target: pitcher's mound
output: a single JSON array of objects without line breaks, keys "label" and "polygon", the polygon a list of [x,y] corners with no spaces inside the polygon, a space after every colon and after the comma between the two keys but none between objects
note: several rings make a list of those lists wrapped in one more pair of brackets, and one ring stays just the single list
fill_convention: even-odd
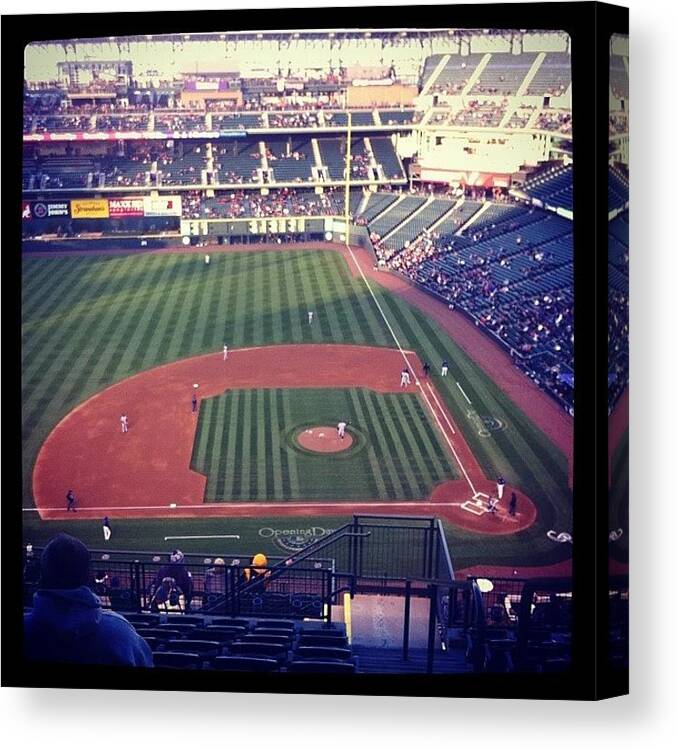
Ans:
[{"label": "pitcher's mound", "polygon": [[296,441],[303,448],[310,451],[322,453],[334,453],[344,451],[350,448],[353,443],[353,438],[347,431],[343,439],[338,437],[336,426],[315,426],[303,430],[296,435]]}]

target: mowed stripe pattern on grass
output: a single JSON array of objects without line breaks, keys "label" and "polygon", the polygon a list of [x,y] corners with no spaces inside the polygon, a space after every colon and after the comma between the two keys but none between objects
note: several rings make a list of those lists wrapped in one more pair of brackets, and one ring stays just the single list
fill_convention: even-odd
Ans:
[{"label": "mowed stripe pattern on grass", "polygon": [[[23,257],[22,356],[22,452],[25,506],[32,506],[31,473],[39,447],[59,420],[90,395],[141,370],[197,354],[220,351],[224,341],[232,348],[277,343],[328,342],[393,346],[393,340],[362,280],[351,276],[343,258],[334,251],[290,250],[279,252],[214,253],[209,267],[198,254],[159,254],[39,258]],[[509,561],[524,557],[526,564],[563,557],[563,548],[548,541],[545,530],[571,528],[571,493],[568,488],[566,458],[435,323],[401,299],[370,282],[403,347],[413,349],[433,366],[432,380],[488,477],[501,474],[531,497],[540,511],[536,528],[492,542],[494,558]],[[289,462],[287,452],[279,450],[283,494],[298,498],[301,478],[296,462]],[[476,555],[477,535],[454,529],[456,552],[472,563]],[[481,416],[491,416],[501,421],[504,428],[488,437],[481,437],[468,414],[471,408]],[[388,497],[403,477],[375,472],[376,497]],[[221,478],[225,497],[243,492],[231,473]],[[278,402],[270,407],[289,422],[288,405]],[[439,364],[445,358],[451,366],[448,378],[440,377]],[[234,452],[244,436],[240,435],[225,444],[227,452]],[[455,384],[457,379],[473,403],[470,408]],[[369,417],[368,405],[358,401],[354,408]],[[307,310],[316,312],[312,326],[307,324]],[[417,466],[416,449],[409,462]]]},{"label": "mowed stripe pattern on grass", "polygon": [[[107,386],[144,369],[196,354],[220,350],[225,341],[232,348],[290,342],[368,343],[387,346],[392,343],[360,280],[351,278],[340,255],[326,252],[290,251],[283,253],[243,253],[215,254],[209,267],[195,254],[42,258],[25,257],[23,265],[22,334],[22,418],[24,498],[30,498],[30,473],[40,446],[56,423],[80,402]],[[306,322],[309,309],[316,313],[312,326]]]},{"label": "mowed stripe pattern on grass", "polygon": [[[191,467],[207,476],[206,499],[210,501],[380,499],[425,499],[436,483],[458,476],[452,461],[426,413],[424,405],[416,394],[386,394],[356,388],[352,389],[278,389],[230,390],[219,396],[202,401]],[[348,421],[356,441],[352,450],[338,454],[308,454],[293,447],[294,434],[312,425],[335,425],[341,418]]]}]

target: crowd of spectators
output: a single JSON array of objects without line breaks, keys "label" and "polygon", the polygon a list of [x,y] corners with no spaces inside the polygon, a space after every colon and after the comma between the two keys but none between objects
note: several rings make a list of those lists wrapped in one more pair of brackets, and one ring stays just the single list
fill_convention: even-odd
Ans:
[{"label": "crowd of spectators", "polygon": [[108,131],[143,131],[148,129],[149,121],[149,117],[145,115],[98,114],[96,118],[96,129]]},{"label": "crowd of spectators", "polygon": [[127,152],[124,156],[108,157],[103,164],[106,185],[123,187],[132,186],[142,186],[147,184],[148,179],[147,175],[151,172],[154,164],[161,158],[162,148],[158,145],[152,143],[145,142],[128,145]]},{"label": "crowd of spectators", "polygon": [[626,114],[618,113],[614,113],[609,115],[609,135],[616,135],[626,133],[628,133],[629,129],[628,117]]},{"label": "crowd of spectators", "polygon": [[168,113],[156,113],[155,118],[155,130],[166,130],[174,132],[184,132],[188,131],[203,132],[207,130],[207,127],[204,114],[200,115],[196,115]]},{"label": "crowd of spectators", "polygon": [[568,134],[572,132],[572,115],[570,111],[558,110],[544,110],[538,116],[536,124],[537,129],[552,131],[557,131],[564,134]]},{"label": "crowd of spectators", "polygon": [[526,127],[535,110],[535,107],[522,107],[516,110],[512,115],[507,125],[508,128],[515,129],[522,129]]},{"label": "crowd of spectators", "polygon": [[275,112],[270,112],[268,115],[269,126],[274,128],[291,127],[307,128],[316,127],[320,124],[317,112],[313,110],[301,110],[294,112],[287,112],[283,113]]},{"label": "crowd of spectators", "polygon": [[610,287],[608,294],[608,360],[609,364],[608,377],[608,405],[610,412],[629,380],[629,297],[627,292]]},{"label": "crowd of spectators", "polygon": [[351,157],[351,177],[355,179],[367,179],[369,175],[370,161],[370,155],[364,150],[356,152],[353,149],[358,145],[354,143],[352,146]]},{"label": "crowd of spectators", "polygon": [[[541,212],[525,208],[525,216],[489,224],[476,229],[472,225],[463,236],[456,237],[452,226],[443,237],[427,229],[395,255],[388,248],[376,249],[379,262],[421,284],[446,301],[450,309],[458,308],[473,317],[477,324],[500,339],[509,350],[517,365],[542,386],[556,395],[568,409],[572,406],[573,309],[572,280],[563,257],[532,238],[540,237],[539,230],[532,236],[529,224],[539,225]],[[623,321],[623,315],[611,306],[612,321]]]},{"label": "crowd of spectators", "polygon": [[456,125],[464,125],[486,127],[495,127],[499,125],[507,108],[507,100],[505,99],[498,103],[489,101],[472,100],[468,102],[465,108],[458,111],[450,118],[449,124]]},{"label": "crowd of spectators", "polygon": [[196,184],[202,182],[202,173],[206,163],[206,144],[194,144],[182,143],[179,147],[165,148],[158,157],[158,169],[162,174],[162,183],[168,185]]},{"label": "crowd of spectators", "polygon": [[[468,77],[466,79],[459,81],[445,83],[435,84],[429,89],[430,93],[445,95],[453,95],[461,93],[468,82]],[[472,72],[469,68],[469,77]]]},{"label": "crowd of spectators", "polygon": [[[91,117],[87,115],[76,115],[50,116],[40,116],[33,118],[32,128],[32,132],[39,133],[62,131],[85,131],[90,129],[91,123]],[[25,119],[23,124],[26,125]]]},{"label": "crowd of spectators", "polygon": [[272,191],[267,195],[262,195],[258,192],[234,191],[219,193],[213,198],[205,198],[201,191],[191,191],[183,194],[183,217],[192,219],[241,218],[250,218],[335,215],[343,213],[343,192],[339,191],[326,190],[321,194],[317,194],[312,190],[299,190],[287,188]]}]

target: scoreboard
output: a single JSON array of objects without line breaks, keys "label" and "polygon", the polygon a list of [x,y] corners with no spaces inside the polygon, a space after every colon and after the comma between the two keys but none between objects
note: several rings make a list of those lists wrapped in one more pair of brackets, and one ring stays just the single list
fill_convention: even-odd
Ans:
[{"label": "scoreboard", "polygon": [[326,231],[327,217],[266,217],[251,219],[205,219],[181,220],[181,235],[186,236],[203,236],[207,235],[228,237],[233,236],[271,236],[292,234],[299,235],[322,233]]}]

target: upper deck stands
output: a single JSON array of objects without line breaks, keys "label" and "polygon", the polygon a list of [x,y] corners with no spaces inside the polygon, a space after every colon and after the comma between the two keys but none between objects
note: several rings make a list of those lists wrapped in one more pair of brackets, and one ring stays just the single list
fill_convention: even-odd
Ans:
[{"label": "upper deck stands", "polygon": [[555,53],[551,52],[546,54],[529,85],[526,94],[531,95],[543,95],[547,94],[557,96],[565,93],[571,82],[571,59],[568,53],[561,52]]},{"label": "upper deck stands", "polygon": [[[451,55],[444,67],[434,81],[431,89],[432,93],[460,94],[483,58],[484,54],[471,54],[466,56],[458,55]],[[429,76],[433,73],[442,56],[429,57],[426,62],[425,71],[430,70]],[[422,86],[426,83],[424,79]]]},{"label": "upper deck stands", "polygon": [[536,53],[526,53],[519,55],[515,55],[507,53],[494,53],[488,63],[482,71],[478,79],[472,88],[470,94],[497,94],[505,96],[515,95],[525,78],[536,58]]},{"label": "upper deck stands", "polygon": [[612,55],[610,59],[610,86],[615,97],[619,99],[623,99],[628,100],[629,96],[629,80],[628,71],[626,66],[624,57],[617,55]]}]

